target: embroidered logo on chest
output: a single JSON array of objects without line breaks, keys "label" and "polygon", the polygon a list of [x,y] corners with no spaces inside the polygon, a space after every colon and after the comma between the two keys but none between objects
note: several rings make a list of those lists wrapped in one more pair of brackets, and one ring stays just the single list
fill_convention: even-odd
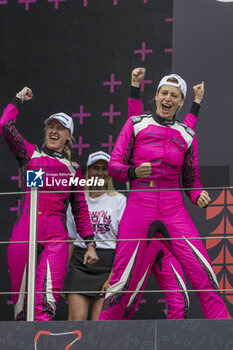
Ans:
[{"label": "embroidered logo on chest", "polygon": [[173,143],[177,145],[179,150],[184,150],[185,148],[185,143],[184,145],[183,141],[176,137],[174,137],[171,139],[171,143]]}]

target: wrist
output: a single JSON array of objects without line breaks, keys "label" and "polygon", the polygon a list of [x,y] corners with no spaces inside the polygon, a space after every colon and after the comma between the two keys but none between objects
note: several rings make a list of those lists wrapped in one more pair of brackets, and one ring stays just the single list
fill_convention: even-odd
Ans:
[{"label": "wrist", "polygon": [[21,103],[23,103],[25,98],[24,94],[20,92],[19,91],[16,95],[16,99],[17,97],[19,99]]},{"label": "wrist", "polygon": [[140,98],[140,87],[136,87],[131,85],[130,90],[130,98],[139,100]]},{"label": "wrist", "polygon": [[135,169],[137,168],[132,167],[131,166],[128,170],[127,174],[129,179],[131,180],[135,180],[137,178]]},{"label": "wrist", "polygon": [[194,102],[199,103],[197,104],[201,104],[201,102],[203,98],[197,97],[195,97]]},{"label": "wrist", "polygon": [[92,242],[90,242],[86,244],[87,248],[92,247],[95,249],[96,248],[96,244],[93,240]]},{"label": "wrist", "polygon": [[138,88],[140,87],[140,82],[131,82],[131,86]]}]

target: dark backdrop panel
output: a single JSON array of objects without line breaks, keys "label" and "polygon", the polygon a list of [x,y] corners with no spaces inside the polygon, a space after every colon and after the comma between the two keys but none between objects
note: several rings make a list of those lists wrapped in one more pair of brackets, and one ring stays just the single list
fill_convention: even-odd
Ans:
[{"label": "dark backdrop panel", "polygon": [[[161,76],[171,72],[172,23],[172,0],[123,0],[27,0],[23,1],[13,0],[0,0],[0,113],[19,89],[26,85],[32,88],[34,95],[33,101],[22,105],[22,110],[17,126],[28,141],[41,145],[43,141],[43,120],[56,111],[63,111],[74,116],[76,145],[73,151],[73,159],[77,161],[84,167],[89,153],[99,149],[110,153],[114,142],[127,116],[127,98],[129,93],[130,75],[132,68],[139,66],[146,66],[147,72],[142,92],[145,112],[152,109],[149,103],[154,94],[156,86]],[[19,190],[17,163],[2,140],[0,138],[0,162],[1,166],[0,181],[0,192]],[[9,240],[12,227],[16,217],[19,197],[8,196],[0,196],[0,224],[1,240]],[[147,318],[162,317],[165,306],[162,296],[154,296],[150,295],[144,296],[136,317]],[[9,277],[7,271],[6,245],[0,245],[1,259],[1,290],[10,291]],[[0,296],[1,320],[12,319],[13,308],[10,296]],[[57,318],[66,319],[66,307],[62,302]],[[106,116],[110,109],[118,114],[112,117]],[[117,85],[107,85],[111,78]],[[155,282],[153,278],[149,287],[154,287]],[[142,48],[145,52],[139,53]]]},{"label": "dark backdrop panel", "polygon": [[[199,147],[199,159],[201,165],[222,166],[232,166],[232,157],[231,153],[232,145],[232,133],[231,131],[233,123],[231,115],[233,110],[232,103],[232,83],[231,79],[233,72],[233,68],[232,64],[233,58],[232,32],[233,28],[232,16],[233,10],[233,3],[226,3],[213,0],[200,0],[194,1],[176,0],[174,4],[173,48],[173,56],[172,69],[183,76],[187,80],[189,87],[188,91],[187,106],[190,103],[192,94],[192,86],[197,83],[204,81],[206,90],[197,127]],[[231,184],[233,174],[231,169]]]},{"label": "dark backdrop panel", "polygon": [[[189,86],[185,108],[191,103],[192,95],[192,85],[205,81],[205,94],[197,126],[197,132],[199,147],[199,158],[203,183],[207,187],[219,187],[233,184],[232,162],[232,130],[233,126],[232,111],[232,101],[233,51],[232,38],[233,24],[232,20],[233,8],[233,2],[222,2],[214,0],[175,0],[174,5],[173,50],[173,58],[172,69],[185,78]],[[219,189],[210,191],[213,203],[205,210],[196,209],[188,203],[189,210],[200,233],[203,237],[212,238],[204,240],[220,284],[221,289],[232,289],[233,281],[233,271],[232,267],[233,255],[232,242],[229,237],[233,235],[233,208],[232,191],[226,191]],[[233,299],[232,292],[224,291],[223,295],[229,314],[233,317]],[[191,300],[190,317],[201,310],[196,300]],[[223,239],[211,239],[218,236]]]}]

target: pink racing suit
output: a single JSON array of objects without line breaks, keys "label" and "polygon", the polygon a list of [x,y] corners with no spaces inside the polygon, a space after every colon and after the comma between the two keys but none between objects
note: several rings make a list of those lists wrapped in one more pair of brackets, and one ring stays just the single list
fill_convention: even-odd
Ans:
[{"label": "pink racing suit", "polygon": [[[186,286],[181,283],[183,276],[181,265],[194,289],[199,290],[198,295],[205,318],[227,318],[225,306],[219,294],[215,290],[219,286],[206,250],[190,217],[184,205],[179,183],[180,174],[182,174],[183,186],[187,188],[186,192],[191,201],[195,204],[202,191],[199,173],[196,134],[185,125],[175,120],[167,121],[154,114],[132,117],[126,122],[116,142],[108,168],[110,176],[120,181],[132,181],[132,187],[120,225],[118,239],[136,239],[132,241],[118,241],[112,277],[99,320],[128,319],[137,304],[137,291],[143,288],[151,269],[150,248],[153,257],[157,256],[159,263],[153,270],[160,285],[163,290],[184,290]],[[143,179],[136,179],[134,169],[144,162],[149,162],[153,165],[150,177]],[[179,294],[167,293],[166,298],[170,296],[170,301],[182,305],[181,312],[184,318],[184,307],[186,296],[184,291],[185,298],[181,304]],[[155,235],[169,240],[162,243],[154,242],[147,248],[147,240]],[[168,249],[165,252],[165,263],[161,274],[161,263],[164,251],[164,243]],[[170,318],[175,318],[176,305],[168,305],[173,308],[170,311]],[[179,263],[173,266],[172,262],[173,256]],[[124,293],[120,291],[135,291],[135,293]],[[203,289],[213,290],[209,292],[202,292]],[[181,280],[178,276],[177,272],[181,275]],[[178,297],[178,301],[174,298]]]},{"label": "pink racing suit", "polygon": [[[44,186],[39,188],[38,211],[38,226],[37,241],[54,241],[38,243],[38,248],[36,274],[36,291],[35,310],[35,321],[41,321],[51,320],[54,318],[56,307],[59,297],[59,293],[54,293],[62,290],[65,275],[67,267],[69,248],[69,244],[65,242],[55,242],[61,240],[68,241],[68,234],[66,226],[66,212],[69,201],[71,202],[73,214],[76,222],[77,230],[83,239],[93,239],[93,233],[91,227],[86,200],[83,192],[45,193],[41,191],[59,191],[82,190],[82,188],[74,182],[70,182],[70,177],[82,178],[80,166],[76,163],[68,161],[65,154],[52,151],[48,149],[40,150],[34,145],[27,142],[18,131],[15,126],[19,103],[16,97],[5,109],[0,120],[0,133],[7,143],[11,151],[18,161],[20,169],[22,191],[29,191],[26,185],[26,174],[27,170],[38,170],[42,169],[45,172],[44,177]],[[8,262],[13,292],[25,292],[27,288],[28,243],[10,243],[8,249]],[[29,233],[30,193],[22,194],[21,204],[17,220],[12,231],[11,241],[29,241]],[[15,306],[15,320],[26,320],[26,301],[25,294],[13,294],[12,298]]]},{"label": "pink racing suit", "polygon": [[[145,288],[150,272],[152,272],[161,290],[164,291],[164,297],[167,303],[167,319],[182,319],[186,318],[188,309],[190,304],[185,279],[181,265],[164,243],[163,241],[156,240],[158,241],[148,241],[148,249],[143,264],[141,279],[147,270],[147,274],[141,287],[142,291]],[[133,94],[135,98],[128,98],[128,115],[129,117],[141,115],[142,109],[142,105],[140,97],[139,89],[131,87],[131,94]],[[197,117],[200,106],[199,104],[193,103],[190,112],[186,114],[183,124],[184,124],[194,130],[198,118]],[[134,294],[134,299],[128,312],[127,319],[131,319],[140,302],[143,293]],[[165,292],[169,290],[175,290],[172,292]]]}]

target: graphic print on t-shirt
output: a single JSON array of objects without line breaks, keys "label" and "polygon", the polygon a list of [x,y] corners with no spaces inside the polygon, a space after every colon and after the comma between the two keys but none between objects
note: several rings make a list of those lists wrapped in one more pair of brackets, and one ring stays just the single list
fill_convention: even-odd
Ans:
[{"label": "graphic print on t-shirt", "polygon": [[108,212],[108,210],[102,210],[100,211],[89,211],[90,218],[94,234],[98,234],[97,233],[101,234],[105,234],[105,233],[110,231],[110,225],[112,221],[111,216]]}]

